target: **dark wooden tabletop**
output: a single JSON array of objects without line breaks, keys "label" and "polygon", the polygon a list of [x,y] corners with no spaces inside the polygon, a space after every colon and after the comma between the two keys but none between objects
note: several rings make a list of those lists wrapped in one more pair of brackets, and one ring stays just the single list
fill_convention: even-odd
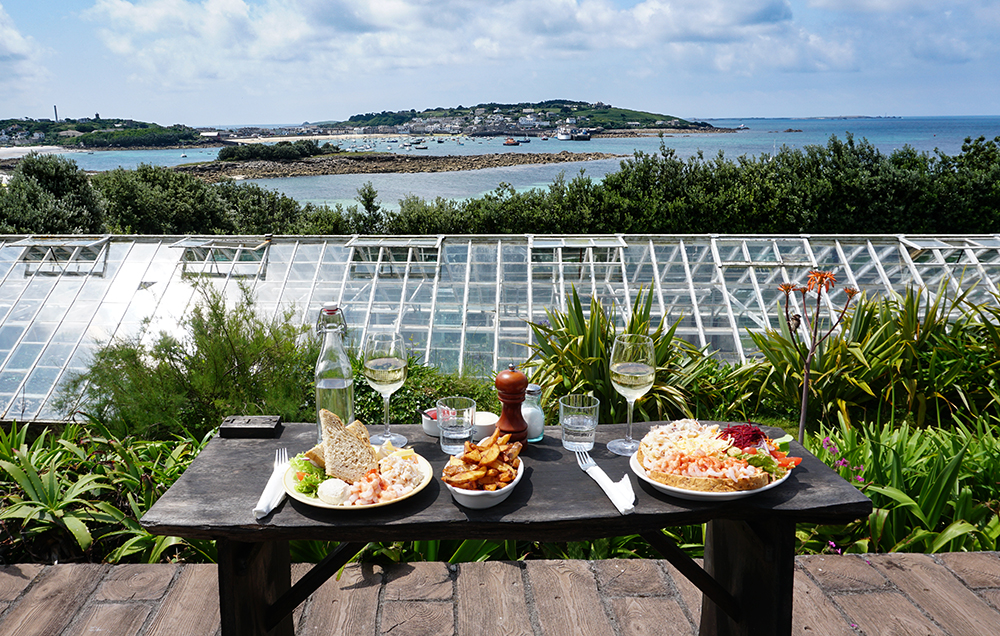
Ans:
[{"label": "dark wooden tabletop", "polygon": [[[251,542],[294,539],[319,539],[345,541],[381,541],[467,538],[554,541],[582,540],[636,533],[666,527],[702,523],[714,519],[752,519],[770,515],[798,522],[844,523],[869,515],[872,503],[858,490],[793,441],[791,454],[804,459],[785,483],[765,492],[735,501],[706,503],[682,500],[658,492],[629,471],[628,459],[606,451],[605,442],[624,435],[624,425],[600,425],[592,456],[615,482],[628,472],[637,496],[634,514],[620,515],[598,485],[579,468],[572,453],[561,448],[559,427],[547,427],[545,438],[521,452],[527,472],[506,502],[487,510],[469,510],[456,503],[438,477],[418,495],[396,504],[370,510],[333,510],[318,508],[288,498],[271,515],[257,521],[251,512],[270,475],[275,449],[286,446],[291,454],[305,451],[315,443],[316,425],[310,424],[286,424],[279,439],[213,439],[174,485],[161,497],[140,521],[153,534],[198,538],[228,538]],[[439,448],[437,439],[425,435],[418,425],[392,427],[407,436],[413,449],[429,461],[437,477],[448,458]],[[636,424],[634,432],[639,439],[650,428],[648,424]]]}]

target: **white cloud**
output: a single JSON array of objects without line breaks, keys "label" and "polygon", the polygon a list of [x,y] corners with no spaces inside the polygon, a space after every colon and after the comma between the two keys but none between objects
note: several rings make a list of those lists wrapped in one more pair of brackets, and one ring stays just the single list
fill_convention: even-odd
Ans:
[{"label": "white cloud", "polygon": [[739,59],[767,68],[775,50],[783,51],[777,66],[818,69],[834,66],[849,46],[795,27],[789,0],[645,0],[620,9],[608,0],[498,0],[488,3],[469,0],[263,0],[254,3],[242,0],[98,0],[87,15],[102,25],[101,36],[108,49],[133,66],[135,79],[156,77],[156,81],[194,87],[227,75],[259,80],[297,75],[332,80],[418,68],[433,75],[453,66],[465,67],[507,61],[593,60],[588,54],[625,50],[668,65],[683,59],[698,60],[708,68],[727,66],[726,59]]},{"label": "white cloud", "polygon": [[3,86],[5,91],[24,89],[41,81],[49,75],[42,62],[45,52],[31,37],[23,35],[0,3],[0,86]]}]

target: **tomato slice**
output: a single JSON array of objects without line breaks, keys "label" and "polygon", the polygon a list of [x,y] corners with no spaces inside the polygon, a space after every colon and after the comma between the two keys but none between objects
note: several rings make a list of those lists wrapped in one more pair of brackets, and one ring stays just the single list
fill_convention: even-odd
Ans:
[{"label": "tomato slice", "polygon": [[789,457],[785,456],[787,457],[776,458],[778,465],[782,467],[793,467],[798,466],[801,462],[803,458],[797,457]]},{"label": "tomato slice", "polygon": [[302,480],[306,474],[306,473],[301,471],[297,471],[295,477],[296,481],[302,481]]}]

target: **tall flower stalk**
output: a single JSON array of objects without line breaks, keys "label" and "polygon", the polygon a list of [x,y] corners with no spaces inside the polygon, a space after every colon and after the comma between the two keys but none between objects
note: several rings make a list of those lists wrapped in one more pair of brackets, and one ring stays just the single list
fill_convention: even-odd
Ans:
[{"label": "tall flower stalk", "polygon": [[[844,288],[847,299],[829,329],[820,335],[820,318],[823,293],[829,294],[836,281],[833,272],[812,270],[808,274],[806,287],[784,282],[778,287],[785,297],[784,308],[785,320],[796,348],[805,352],[798,436],[799,443],[804,443],[806,419],[808,405],[811,364],[820,344],[828,338],[843,320],[851,301],[859,292],[856,288]],[[790,297],[794,292],[802,295],[802,315],[790,313]],[[799,340],[799,331],[803,323],[809,335],[808,343]],[[809,293],[815,293],[815,306],[810,317]]]}]

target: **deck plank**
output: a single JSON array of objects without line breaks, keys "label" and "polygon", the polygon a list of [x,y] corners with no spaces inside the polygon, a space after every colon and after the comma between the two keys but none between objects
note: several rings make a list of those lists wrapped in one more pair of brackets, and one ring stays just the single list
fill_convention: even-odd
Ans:
[{"label": "deck plank", "polygon": [[594,561],[597,582],[602,595],[610,597],[630,596],[673,595],[674,591],[669,588],[669,583],[658,561],[652,560],[628,559],[610,559]]},{"label": "deck plank", "polygon": [[62,636],[92,636],[97,633],[101,636],[138,636],[150,611],[150,607],[137,603],[106,603],[104,604],[95,604],[83,611],[81,620],[74,625],[73,629],[66,631]]},{"label": "deck plank", "polygon": [[184,566],[180,574],[165,596],[147,631],[145,636],[175,636],[182,633],[188,636],[213,636],[220,627],[220,617],[217,566],[208,564],[192,564]]},{"label": "deck plank", "polygon": [[[863,594],[847,594],[836,597],[836,601],[862,633],[868,636],[949,636],[942,631],[902,594],[888,591]],[[973,636],[969,632],[962,636]]]},{"label": "deck plank", "polygon": [[332,634],[375,634],[379,603],[379,594],[383,580],[383,573],[381,569],[367,564],[361,565],[354,564],[344,568],[339,580],[335,577],[328,580],[311,596],[307,610],[303,612],[295,632],[298,636],[314,634],[326,636]]},{"label": "deck plank", "polygon": [[863,558],[855,555],[840,555],[834,556],[816,555],[798,557],[797,562],[814,577],[822,589],[829,593],[872,591],[888,588],[888,580]]},{"label": "deck plank", "polygon": [[595,577],[587,561],[527,561],[525,565],[533,592],[535,605],[542,633],[553,636],[568,633],[578,636],[614,636],[614,631],[603,608]]},{"label": "deck plank", "polygon": [[630,596],[611,598],[611,605],[617,621],[619,632],[622,636],[695,636],[696,632],[676,598],[657,596]]},{"label": "deck plank", "polygon": [[857,636],[855,632],[831,598],[801,570],[797,568],[794,579],[793,598],[792,634],[823,636]]},{"label": "deck plank", "polygon": [[383,599],[396,601],[409,600],[449,600],[453,598],[454,592],[454,587],[447,564],[442,562],[416,562],[405,564],[398,564],[386,569],[386,581]]},{"label": "deck plank", "polygon": [[110,566],[90,564],[68,564],[49,568],[40,575],[35,583],[8,612],[0,624],[0,631],[7,636],[36,636],[42,634],[60,634],[69,624],[75,615],[87,601]]},{"label": "deck plank", "polygon": [[45,566],[40,564],[16,564],[0,568],[0,601],[14,601],[43,570]]},{"label": "deck plank", "polygon": [[870,556],[872,563],[948,632],[958,635],[995,634],[1000,623],[1000,614],[967,588],[946,568],[934,562],[928,554],[889,554]]},{"label": "deck plank", "polygon": [[[686,609],[689,619],[694,626],[699,625],[703,598],[703,593],[671,564],[664,560],[659,562],[662,569],[671,580],[678,591],[683,605]],[[695,559],[696,563],[700,566],[704,565],[702,559]]]},{"label": "deck plank", "polygon": [[174,564],[129,564],[116,567],[110,572],[95,595],[95,599],[105,601],[154,600],[162,597],[177,572],[178,566]]},{"label": "deck plank", "polygon": [[387,601],[383,603],[382,615],[379,634],[403,634],[407,636],[455,636],[455,622],[454,607],[452,603],[439,601],[408,601]]},{"label": "deck plank", "polygon": [[973,588],[1000,587],[1000,558],[994,553],[971,552],[973,553],[947,553],[938,556],[966,585]]},{"label": "deck plank", "polygon": [[457,581],[457,635],[462,636],[517,636],[533,634],[520,567],[517,563],[493,561],[478,563],[464,563],[460,565]]}]

